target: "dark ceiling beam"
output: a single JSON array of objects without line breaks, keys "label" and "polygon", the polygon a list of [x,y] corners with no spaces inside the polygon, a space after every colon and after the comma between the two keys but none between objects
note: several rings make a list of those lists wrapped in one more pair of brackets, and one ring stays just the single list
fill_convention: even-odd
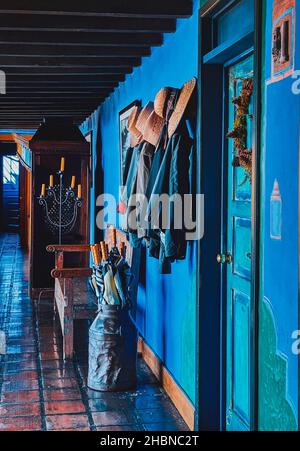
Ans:
[{"label": "dark ceiling beam", "polygon": [[7,123],[1,123],[0,126],[0,131],[1,133],[1,128],[4,129],[15,130],[22,129],[22,130],[26,129],[31,130],[35,130],[39,127],[40,123],[36,122],[12,122]]},{"label": "dark ceiling beam", "polygon": [[[74,67],[41,67],[33,66],[31,67],[6,67],[5,70],[7,77],[12,75],[13,76],[29,77],[33,76],[38,77],[42,76],[42,80],[44,76],[51,77],[60,77],[79,76],[90,77],[94,76],[109,79],[119,80],[124,78],[125,73],[130,73],[132,70],[132,68],[128,66],[127,68],[121,67],[104,68],[102,67]],[[0,61],[0,69],[2,67]]]},{"label": "dark ceiling beam", "polygon": [[102,94],[106,94],[113,91],[113,87],[108,88],[100,86],[93,88],[88,85],[84,85],[75,87],[69,86],[63,86],[63,87],[55,85],[55,86],[10,86],[12,85],[6,87],[6,94],[0,96],[0,103],[6,98],[10,98],[12,95],[17,97],[23,94],[33,95],[41,93],[43,94],[48,92],[53,93],[57,92],[59,94],[75,94],[79,93],[81,89],[84,93],[88,94],[89,93],[94,96],[97,93]]},{"label": "dark ceiling beam", "polygon": [[[1,134],[1,129],[8,129],[12,130],[21,129],[35,129],[39,127],[43,121],[43,119],[39,120],[33,121],[28,122],[20,120],[16,121],[2,122],[0,125],[0,132]],[[80,125],[84,122],[84,118],[82,119],[75,119],[74,118],[73,123]]]},{"label": "dark ceiling beam", "polygon": [[132,17],[136,18],[140,17],[151,18],[167,18],[188,17],[192,14],[193,4],[192,0],[129,0],[131,1],[117,0],[102,1],[96,0],[86,0],[82,2],[71,0],[53,0],[45,2],[38,0],[31,0],[26,2],[23,0],[1,0],[0,9],[0,13],[25,14],[72,15],[106,17]]},{"label": "dark ceiling beam", "polygon": [[85,114],[90,111],[94,109],[95,106],[91,104],[89,105],[83,104],[76,102],[78,103],[73,105],[69,104],[65,105],[42,105],[38,104],[34,105],[28,105],[24,104],[16,105],[6,105],[3,109],[0,105],[0,114],[5,114],[5,112],[10,113],[22,114],[25,110],[35,114],[45,114],[45,109],[47,112],[47,108],[49,108],[49,112],[66,113],[71,111],[75,113],[81,114]]},{"label": "dark ceiling beam", "polygon": [[[12,122],[31,122],[36,121],[41,123],[42,122],[44,117],[43,115],[38,115],[40,116],[27,116],[25,120],[23,115],[23,117],[16,117],[12,116],[5,118],[0,117],[0,123],[3,122],[3,123]],[[83,114],[82,116],[74,115],[70,116],[69,114],[67,115],[52,115],[47,114],[47,117],[64,119],[65,118],[69,118],[74,121],[74,120],[79,121],[84,121],[85,117]]]},{"label": "dark ceiling beam", "polygon": [[66,80],[62,81],[57,80],[57,81],[22,81],[14,81],[6,82],[6,88],[8,92],[10,88],[16,90],[24,89],[28,90],[37,89],[57,89],[55,88],[64,89],[77,89],[81,88],[86,89],[110,89],[117,86],[119,84],[116,82],[111,82],[83,81],[70,82]]},{"label": "dark ceiling beam", "polygon": [[[65,100],[67,101],[72,100],[77,101],[83,99],[90,102],[95,101],[101,101],[110,94],[108,93],[94,92],[94,93],[79,91],[76,94],[67,92],[65,96],[62,92],[49,91],[37,92],[25,92],[15,93],[19,95],[10,96],[6,98],[6,104],[12,101],[27,101],[31,100],[33,101],[45,99],[45,101],[54,100],[54,101],[59,100]],[[0,105],[3,105],[5,103],[3,101],[0,101]],[[101,100],[99,99],[101,96]]]},{"label": "dark ceiling beam", "polygon": [[[73,99],[75,98],[64,99],[58,98],[60,99],[39,99],[37,98],[33,99],[27,98],[29,99],[22,98],[17,100],[13,99],[2,101],[0,103],[0,109],[4,108],[8,105],[21,105],[29,107],[42,104],[46,105],[54,105],[58,106],[63,109],[66,109],[63,107],[73,107],[78,105],[78,111],[83,104],[89,107],[93,106],[97,107],[99,102],[103,101],[104,97],[100,98],[94,99],[84,99],[84,102],[82,99]],[[79,100],[81,106],[79,108]]]},{"label": "dark ceiling beam", "polygon": [[76,109],[66,109],[65,111],[61,111],[59,107],[54,108],[49,106],[37,106],[37,109],[25,109],[21,108],[18,110],[10,109],[4,110],[0,110],[0,114],[4,119],[6,118],[5,113],[11,113],[17,115],[23,115],[23,119],[26,119],[27,114],[34,114],[38,116],[43,117],[49,115],[56,116],[60,114],[58,113],[63,113],[67,115],[72,117],[74,115],[82,117],[87,117],[97,110],[91,107],[92,108],[82,108],[80,112]]},{"label": "dark ceiling beam", "polygon": [[162,34],[156,33],[145,33],[141,34],[129,33],[95,33],[91,32],[87,33],[77,32],[79,33],[67,32],[47,32],[31,31],[33,32],[3,31],[0,30],[0,44],[4,44],[23,43],[40,45],[47,44],[54,44],[60,46],[118,46],[132,46],[137,47],[160,46],[163,42]]},{"label": "dark ceiling beam", "polygon": [[147,18],[141,18],[137,20],[136,18],[96,17],[83,16],[37,15],[29,15],[7,14],[2,13],[0,16],[0,30],[7,31],[44,31],[67,32],[93,32],[97,33],[101,32],[128,33],[133,32],[138,33],[153,32],[157,33],[174,32],[176,28],[176,19],[163,19],[155,20]]},{"label": "dark ceiling beam", "polygon": [[[48,110],[44,110],[40,111],[35,111],[34,114],[38,117],[52,116],[53,117],[57,116],[62,115],[69,117],[77,116],[84,117],[91,114],[94,110],[88,110],[79,114],[78,112],[70,110],[70,111],[61,112]],[[17,114],[21,114],[20,115],[23,119],[27,118],[23,115],[32,114],[26,110],[22,110],[18,113],[19,112],[11,112],[11,115],[15,115],[12,117],[18,117]],[[0,116],[5,119],[5,118],[4,114]]]},{"label": "dark ceiling beam", "polygon": [[[39,114],[36,119],[31,119],[34,120],[40,120],[40,121],[45,117],[66,117],[73,118],[77,120],[78,120],[78,118],[83,121],[92,114],[93,111],[90,111],[85,114],[83,114],[80,116],[75,113],[69,112],[66,115],[62,116],[55,114],[51,115],[49,111],[46,110]],[[16,117],[12,116],[5,118],[4,116],[2,117],[3,121],[11,121],[11,122],[15,120],[26,120],[27,113],[23,113],[23,117]]]},{"label": "dark ceiling beam", "polygon": [[89,47],[75,46],[58,46],[54,44],[37,45],[33,44],[0,44],[0,58],[8,56],[39,57],[43,58],[48,57],[57,57],[61,58],[76,57],[99,57],[103,56],[124,58],[127,57],[134,57],[149,56],[152,50],[148,47],[117,47],[93,46]]},{"label": "dark ceiling beam", "polygon": [[49,111],[45,110],[47,111],[43,111],[35,113],[34,114],[26,112],[26,117],[24,114],[20,113],[11,113],[6,117],[2,114],[0,114],[0,120],[2,121],[23,120],[23,121],[30,120],[41,120],[45,117],[68,117],[72,119],[76,119],[76,120],[84,118],[91,113],[90,111],[84,112],[80,114],[76,112],[69,111],[60,113],[60,112]]},{"label": "dark ceiling beam", "polygon": [[[90,112],[85,115],[80,116],[75,116],[71,113],[65,116],[62,116],[60,117],[70,118],[73,120],[77,120],[83,122],[84,122],[86,118],[90,116],[91,112]],[[27,119],[30,120],[35,120],[41,122],[44,118],[45,117],[59,117],[61,116],[55,115],[50,116],[48,112],[44,112],[36,119]],[[13,118],[13,117],[5,119],[4,117],[3,122],[9,122],[24,121],[28,120],[24,118],[24,115],[23,118]]]},{"label": "dark ceiling beam", "polygon": [[11,102],[4,105],[0,104],[0,111],[4,112],[7,111],[34,111],[32,110],[39,111],[44,111],[48,109],[58,111],[75,111],[77,112],[95,110],[97,107],[97,105],[78,100],[78,101],[73,103],[64,101],[60,102],[56,101],[55,102],[47,101],[38,101],[34,103],[22,102],[23,101],[17,102]]},{"label": "dark ceiling beam", "polygon": [[10,94],[26,92],[56,92],[60,93],[65,92],[74,92],[74,93],[82,91],[83,92],[97,93],[98,92],[108,92],[112,91],[115,86],[111,85],[107,86],[92,84],[48,84],[44,85],[33,83],[35,84],[14,84],[6,85],[6,91],[8,95]]},{"label": "dark ceiling beam", "polygon": [[1,68],[10,67],[62,67],[60,68],[69,67],[100,67],[127,67],[138,66],[141,62],[141,58],[127,57],[123,58],[113,57],[92,57],[83,55],[74,57],[66,56],[47,57],[17,56],[9,56],[1,57]]},{"label": "dark ceiling beam", "polygon": [[[49,96],[52,95],[52,99],[73,99],[76,101],[78,98],[95,99],[96,102],[102,94],[102,98],[109,93],[109,90],[99,90],[97,97],[97,93],[90,93],[86,92],[81,94],[75,91],[71,92],[58,92],[57,94],[50,92]],[[34,99],[32,100],[47,98],[45,90],[41,95],[39,92],[30,92],[26,91],[24,92],[20,92],[16,93],[12,92],[0,97],[0,106],[4,102],[11,99],[21,100],[22,98]]]},{"label": "dark ceiling beam", "polygon": [[60,111],[73,111],[78,112],[95,110],[97,107],[97,105],[80,101],[74,103],[66,102],[49,102],[46,101],[42,102],[30,103],[24,102],[11,102],[4,105],[0,104],[0,112],[11,111],[17,112],[20,111],[45,111],[49,110]]},{"label": "dark ceiling beam", "polygon": [[[52,90],[34,91],[36,90],[29,91],[25,90],[21,91],[16,91],[12,94],[6,94],[6,100],[10,100],[14,99],[15,100],[24,99],[26,100],[31,99],[35,100],[36,99],[42,99],[49,100],[49,98],[56,99],[72,99],[76,100],[81,99],[98,99],[100,95],[103,98],[111,92],[109,90],[105,91],[98,90],[92,91],[86,91],[78,89],[77,91],[59,91],[55,90],[51,91]],[[0,99],[0,105],[2,102]]]},{"label": "dark ceiling beam", "polygon": [[[22,111],[7,111],[6,114],[4,110],[0,112],[0,117],[6,117],[3,115],[7,114],[11,116],[14,115],[14,117],[21,117],[25,118],[22,115]],[[70,112],[69,110],[61,109],[63,110],[54,111],[50,111],[46,114],[53,115],[63,115],[65,116],[71,113]],[[28,112],[28,117],[39,117],[43,114],[45,114],[46,113],[40,110],[36,110],[38,111]],[[72,110],[73,114],[74,114],[78,116],[83,116],[90,110],[88,109],[78,111],[77,112],[76,109]]]}]

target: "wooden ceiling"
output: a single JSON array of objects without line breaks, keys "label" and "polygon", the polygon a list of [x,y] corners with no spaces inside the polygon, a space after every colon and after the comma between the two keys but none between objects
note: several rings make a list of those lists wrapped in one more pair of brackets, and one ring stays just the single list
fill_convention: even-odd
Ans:
[{"label": "wooden ceiling", "polygon": [[186,18],[192,14],[192,0],[51,0],[47,1],[35,0],[0,0],[0,69],[6,73],[6,95],[0,95],[0,129],[36,129],[44,116],[72,116],[77,124],[81,123],[114,89],[134,67],[141,65],[141,57],[151,55],[151,47],[163,45],[163,33],[176,31],[176,18]]}]

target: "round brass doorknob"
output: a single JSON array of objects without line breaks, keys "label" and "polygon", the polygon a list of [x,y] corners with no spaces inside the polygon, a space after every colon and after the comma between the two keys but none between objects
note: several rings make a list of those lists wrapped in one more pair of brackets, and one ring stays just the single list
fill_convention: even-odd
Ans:
[{"label": "round brass doorknob", "polygon": [[217,254],[217,258],[216,258],[218,263],[220,264],[224,263],[225,257],[225,255],[223,254]]},{"label": "round brass doorknob", "polygon": [[225,253],[227,254],[218,254],[217,257],[217,261],[219,264],[223,264],[225,263],[229,264],[232,263],[232,255],[229,253]]}]

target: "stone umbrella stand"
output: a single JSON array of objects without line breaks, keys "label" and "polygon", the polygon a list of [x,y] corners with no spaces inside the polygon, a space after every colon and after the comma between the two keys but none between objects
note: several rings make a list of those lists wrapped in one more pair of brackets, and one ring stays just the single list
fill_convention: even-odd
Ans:
[{"label": "stone umbrella stand", "polygon": [[124,249],[118,249],[116,245],[116,239],[113,239],[113,248],[109,251],[106,244],[102,242],[98,245],[91,246],[94,264],[92,280],[92,284],[98,297],[98,313],[89,330],[89,355],[88,388],[99,391],[122,391],[134,389],[136,384],[137,340],[137,330],[130,314],[131,303],[130,298],[130,286],[132,278],[129,266],[124,257]]}]

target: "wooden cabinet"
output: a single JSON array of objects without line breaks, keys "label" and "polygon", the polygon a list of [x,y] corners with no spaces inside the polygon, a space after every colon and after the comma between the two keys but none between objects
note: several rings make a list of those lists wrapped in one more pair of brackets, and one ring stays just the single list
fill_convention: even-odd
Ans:
[{"label": "wooden cabinet", "polygon": [[[55,265],[53,254],[49,254],[46,250],[46,245],[59,243],[58,230],[50,226],[46,218],[45,208],[39,202],[42,184],[46,184],[46,194],[49,186],[50,175],[53,175],[54,186],[59,184],[59,174],[61,158],[65,158],[65,167],[63,173],[63,185],[68,188],[71,184],[72,175],[76,178],[75,192],[77,193],[77,184],[81,185],[82,206],[78,209],[78,213],[73,229],[62,235],[62,244],[89,244],[89,202],[90,180],[89,166],[90,162],[90,146],[78,128],[68,121],[46,119],[28,143],[28,147],[31,154],[31,201],[30,254],[30,294],[32,298],[37,298],[44,289],[53,289],[54,281],[50,273]],[[87,264],[88,256],[71,255],[67,259],[65,266],[75,266]]]}]

